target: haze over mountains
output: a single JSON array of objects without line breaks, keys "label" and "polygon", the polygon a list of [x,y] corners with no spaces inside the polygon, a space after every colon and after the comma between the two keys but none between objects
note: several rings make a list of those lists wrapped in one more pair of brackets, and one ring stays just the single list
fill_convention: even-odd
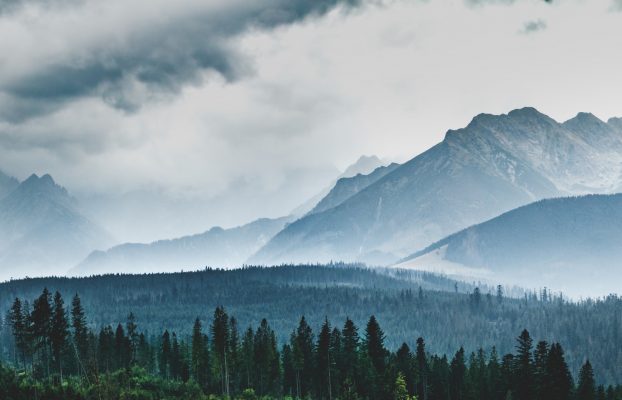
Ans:
[{"label": "haze over mountains", "polygon": [[64,188],[56,184],[50,175],[40,176],[33,175],[15,187],[14,180],[9,179],[13,189],[0,200],[0,278],[5,279],[30,275],[40,275],[65,274],[67,266],[79,261],[94,249],[109,246],[113,241],[106,232],[81,214],[75,201]]},{"label": "haze over mountains", "polygon": [[[593,196],[536,202],[542,199],[591,194],[608,194],[622,192],[622,119],[613,118],[605,122],[585,112],[561,124],[529,106],[503,115],[478,114],[464,129],[448,131],[442,142],[403,164],[383,165],[377,157],[362,157],[326,190],[286,217],[259,220],[228,230],[216,227],[199,234],[145,244],[125,243],[106,250],[112,243],[108,234],[81,214],[75,200],[49,176],[33,176],[22,183],[0,173],[0,262],[6,277],[34,273],[66,273],[84,275],[119,272],[149,272],[191,270],[208,266],[232,268],[246,264],[270,265],[293,262],[363,261],[375,265],[389,265],[406,258],[399,266],[449,274],[468,279],[487,279],[533,287],[548,286],[577,294],[604,293],[617,289],[609,284],[619,275],[617,259],[621,258],[615,245],[622,240],[622,232],[615,226],[622,201],[619,196]],[[589,287],[582,291],[579,283],[589,280]]]},{"label": "haze over mountains", "polygon": [[557,122],[533,108],[523,108],[503,115],[478,114],[466,128],[448,132],[442,142],[404,164],[335,207],[303,218],[289,225],[269,242],[251,261],[261,263],[343,260],[378,261],[389,263],[423,248],[449,234],[517,207],[544,198],[591,193],[614,193],[620,190],[622,167],[622,133],[618,119],[605,123],[592,115],[583,113],[562,124]]},{"label": "haze over mountains", "polygon": [[[190,270],[205,266],[232,268],[241,266],[288,223],[296,219],[293,211],[292,215],[274,219],[263,218],[235,228],[225,229],[214,227],[204,233],[168,240],[161,240],[149,244],[127,243],[116,246],[106,251],[95,251],[68,273],[72,275],[87,275],[120,272],[131,273],[166,272],[184,269]],[[349,193],[354,193],[360,187],[366,186],[369,180],[384,173],[386,167],[381,167],[382,161],[375,156],[362,156],[342,173],[332,189],[315,196],[295,210],[299,213],[314,212],[317,208],[331,202],[337,202]],[[371,175],[363,175],[375,170]]]}]

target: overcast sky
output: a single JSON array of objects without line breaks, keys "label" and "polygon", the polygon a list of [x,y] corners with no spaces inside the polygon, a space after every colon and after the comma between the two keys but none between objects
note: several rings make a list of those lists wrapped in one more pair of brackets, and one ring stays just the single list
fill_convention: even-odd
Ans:
[{"label": "overcast sky", "polygon": [[[174,211],[163,229],[148,228],[154,237],[180,234],[185,229],[196,231],[207,224],[234,225],[257,217],[282,215],[319,190],[362,154],[374,154],[386,159],[405,161],[441,140],[448,129],[464,126],[478,112],[504,113],[516,107],[533,106],[561,121],[587,110],[604,119],[622,114],[622,0],[503,1],[449,0],[406,1],[270,0],[0,0],[0,169],[23,179],[32,172],[52,174],[56,180],[80,196],[148,191],[205,205],[196,226],[172,226]],[[132,239],[150,239],[137,233]]]}]

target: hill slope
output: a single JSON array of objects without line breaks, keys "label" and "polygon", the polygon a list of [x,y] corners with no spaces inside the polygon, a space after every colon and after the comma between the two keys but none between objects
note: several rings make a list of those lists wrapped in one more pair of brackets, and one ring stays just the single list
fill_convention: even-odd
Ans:
[{"label": "hill slope", "polygon": [[505,115],[478,114],[466,128],[448,132],[442,142],[406,163],[333,208],[307,216],[289,225],[253,257],[252,262],[271,264],[280,262],[325,261],[334,259],[391,262],[463,228],[489,219],[501,213],[543,198],[577,194],[617,192],[622,186],[622,130],[615,119],[606,124],[590,114],[580,114],[563,125],[532,108],[524,108]]},{"label": "hill slope", "polygon": [[477,275],[498,281],[512,282],[526,287],[545,286],[577,296],[595,294],[606,295],[620,290],[619,284],[622,272],[622,194],[610,195],[591,195],[579,197],[544,200],[516,209],[483,223],[468,228],[450,236],[417,253],[398,265],[403,268],[414,268],[457,275]]}]

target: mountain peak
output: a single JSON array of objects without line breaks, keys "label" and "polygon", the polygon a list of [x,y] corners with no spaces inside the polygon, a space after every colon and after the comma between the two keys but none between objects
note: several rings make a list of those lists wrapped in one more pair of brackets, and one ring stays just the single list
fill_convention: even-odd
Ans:
[{"label": "mountain peak", "polygon": [[352,177],[361,174],[365,175],[371,173],[377,168],[384,165],[378,157],[374,155],[368,156],[363,154],[356,162],[348,167],[338,178],[343,178]]},{"label": "mountain peak", "polygon": [[66,189],[55,182],[51,175],[47,174],[40,176],[33,173],[15,189],[15,193],[18,197],[38,195],[47,197],[51,199],[53,198],[63,202],[70,199],[70,197]]},{"label": "mountain peak", "polygon": [[572,126],[580,124],[585,125],[585,124],[598,125],[605,125],[605,122],[600,119],[593,114],[588,112],[579,112],[576,116],[564,122],[563,125],[572,127]]}]

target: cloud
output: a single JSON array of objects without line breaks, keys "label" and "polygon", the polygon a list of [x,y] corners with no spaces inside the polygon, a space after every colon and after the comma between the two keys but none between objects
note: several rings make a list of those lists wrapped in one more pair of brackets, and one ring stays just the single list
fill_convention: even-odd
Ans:
[{"label": "cloud", "polygon": [[547,25],[545,21],[541,19],[536,19],[538,20],[534,20],[526,22],[520,32],[521,33],[526,34],[530,34],[541,31],[545,30],[547,27]]},{"label": "cloud", "polygon": [[[231,46],[232,39],[250,29],[265,30],[296,22],[310,16],[322,15],[337,6],[353,7],[359,4],[359,0],[271,0],[258,2],[253,0],[203,2],[196,0],[176,2],[136,0],[131,1],[111,0],[107,2],[58,0],[40,1],[33,0],[11,1],[4,0],[0,5],[0,10],[13,13],[0,20],[0,35],[15,37],[12,44],[0,45],[3,54],[11,54],[15,49],[16,59],[0,66],[0,90],[4,95],[0,117],[15,121],[51,110],[44,105],[52,103],[57,108],[74,99],[86,96],[98,96],[111,106],[130,112],[137,110],[144,102],[178,93],[184,86],[200,84],[206,70],[215,71],[229,81],[234,81],[251,72],[251,67]],[[27,51],[14,48],[25,44]],[[40,57],[32,57],[38,50],[42,53]]]}]

